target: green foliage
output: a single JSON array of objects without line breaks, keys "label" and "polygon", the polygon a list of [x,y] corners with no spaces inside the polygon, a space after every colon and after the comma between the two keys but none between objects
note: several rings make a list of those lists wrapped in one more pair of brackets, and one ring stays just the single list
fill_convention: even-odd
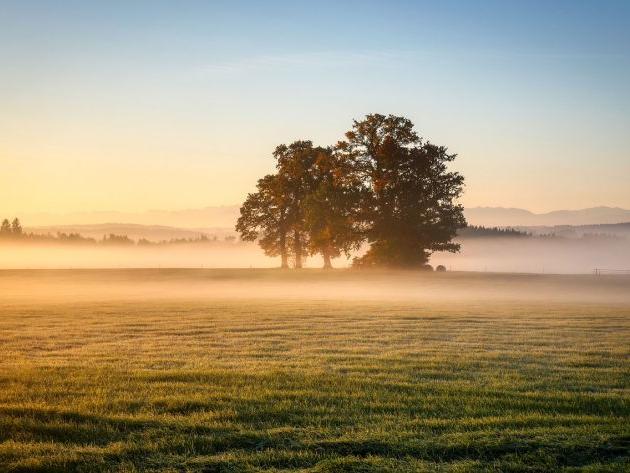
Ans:
[{"label": "green foliage", "polygon": [[358,266],[372,266],[419,267],[426,263],[431,253],[435,251],[459,251],[459,245],[452,242],[458,228],[465,226],[462,206],[454,202],[463,192],[463,177],[457,173],[447,171],[447,164],[457,156],[447,152],[447,148],[423,141],[415,132],[411,121],[402,117],[373,114],[360,121],[355,121],[352,130],[346,133],[346,141],[339,144],[339,149],[354,163],[370,191],[370,197],[364,201],[364,216],[367,227],[366,236],[371,245],[369,250],[362,258],[355,260]]},{"label": "green foliage", "polygon": [[257,240],[268,256],[282,256],[282,267],[286,267],[288,256],[292,257],[296,268],[302,267],[302,258],[309,254],[322,253],[329,267],[331,258],[358,246],[362,236],[357,231],[353,214],[356,210],[360,187],[351,181],[348,166],[335,155],[331,149],[316,147],[309,141],[297,141],[288,145],[279,145],[272,154],[276,160],[277,174],[267,176],[259,181],[256,193],[249,194],[240,211],[241,215],[235,227],[243,240],[252,241]]},{"label": "green foliage", "polygon": [[289,203],[288,196],[285,190],[287,183],[281,175],[268,175],[258,181],[257,192],[249,194],[240,210],[240,216],[236,225],[236,230],[241,234],[241,238],[246,241],[258,240],[259,244],[268,256],[281,256],[283,269],[288,266],[288,233],[290,229],[289,214]]},{"label": "green foliage", "polygon": [[365,194],[361,185],[349,162],[333,150],[320,148],[311,172],[313,177],[312,189],[305,200],[304,223],[308,233],[311,253],[319,253],[323,255],[325,268],[331,268],[331,258],[338,257],[342,252],[349,256],[350,252],[358,248],[363,238],[359,218],[361,201]]},{"label": "green foliage", "polygon": [[[257,193],[249,195],[243,206],[237,229],[245,240],[258,240],[268,254],[283,254],[290,252],[299,268],[303,255],[319,253],[323,254],[325,267],[331,267],[331,258],[356,250],[365,239],[372,245],[366,255],[355,261],[361,266],[423,267],[432,251],[458,251],[459,245],[452,242],[458,228],[465,226],[462,207],[453,202],[462,194],[463,176],[447,170],[447,164],[455,158],[446,148],[422,141],[415,132],[411,121],[402,117],[377,115],[369,115],[362,121],[355,121],[353,130],[346,133],[346,139],[334,148],[314,147],[311,141],[299,141],[277,147],[273,154],[276,161],[277,177],[283,184],[277,187],[285,212],[281,228],[279,218],[267,218],[273,210],[266,210],[264,192],[260,185]],[[264,237],[277,233],[270,244]],[[290,237],[292,241],[289,251],[286,243]]]},{"label": "green foliage", "polygon": [[292,243],[291,248],[291,253],[294,259],[294,265],[297,269],[302,267],[302,258],[308,254],[308,234],[305,227],[305,203],[315,184],[312,170],[320,150],[319,148],[314,148],[311,141],[296,141],[288,145],[279,145],[272,154],[276,160],[276,166],[278,173],[284,184],[283,189],[288,206],[288,221]]}]

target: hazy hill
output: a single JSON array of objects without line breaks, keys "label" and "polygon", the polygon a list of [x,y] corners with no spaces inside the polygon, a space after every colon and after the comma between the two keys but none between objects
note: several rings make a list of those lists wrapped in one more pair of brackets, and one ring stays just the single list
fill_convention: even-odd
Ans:
[{"label": "hazy hill", "polygon": [[596,207],[578,210],[559,210],[546,213],[537,214],[524,209],[496,207],[476,207],[465,209],[465,214],[469,224],[487,226],[546,226],[569,225],[612,224],[630,222],[630,210],[614,207]]},{"label": "hazy hill", "polygon": [[[114,211],[78,212],[62,214],[46,213],[37,213],[18,215],[24,224],[31,227],[69,225],[71,226],[101,224],[105,222],[114,222],[124,224],[131,224],[154,225],[193,229],[222,227],[223,228],[233,228],[239,213],[239,206],[213,206],[196,209],[172,210],[151,210],[143,212],[122,212]],[[14,216],[10,213],[9,218]]]},{"label": "hazy hill", "polygon": [[[39,234],[76,233],[99,240],[105,235],[113,234],[120,235],[126,235],[135,241],[143,238],[156,242],[174,239],[194,239],[203,236],[210,238],[216,237],[221,240],[230,235],[237,235],[233,228],[225,227],[183,228],[159,225],[105,223],[103,224],[70,225],[56,225],[33,227],[26,227],[25,231]],[[485,228],[471,226],[458,232],[459,239],[502,237],[518,237],[542,235],[553,235],[568,238],[581,238],[588,235],[599,236],[610,236],[626,238],[630,238],[630,222],[617,224],[575,225],[540,226],[514,226],[513,229]]]},{"label": "hazy hill", "polygon": [[609,236],[630,238],[630,222],[625,223],[607,224],[581,225],[566,225],[544,226],[516,226],[515,229],[536,235],[548,235],[552,234],[558,236],[570,238],[580,238],[586,236]]},{"label": "hazy hill", "polygon": [[[115,222],[123,224],[136,224],[194,229],[223,228],[232,230],[239,214],[239,206],[212,206],[201,208],[169,211],[165,210],[152,210],[144,212],[86,212],[62,214],[41,213],[17,215],[27,227],[68,225],[73,226],[91,224],[103,224],[103,222]],[[474,207],[464,209],[469,224],[489,227],[500,226],[543,226],[609,224],[630,222],[630,210],[610,207],[597,207],[579,210],[560,210],[547,213],[537,214],[524,209],[496,207]],[[6,216],[13,217],[13,213]]]}]

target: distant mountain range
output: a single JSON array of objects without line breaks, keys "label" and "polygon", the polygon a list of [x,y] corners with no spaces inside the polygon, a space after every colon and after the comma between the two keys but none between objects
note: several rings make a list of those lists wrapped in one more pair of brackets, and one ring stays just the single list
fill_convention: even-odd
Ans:
[{"label": "distant mountain range", "polygon": [[[197,209],[175,210],[176,211],[154,210],[143,212],[90,212],[59,214],[44,213],[17,215],[26,227],[52,227],[102,224],[108,222],[120,224],[134,224],[173,227],[180,229],[190,229],[196,233],[201,229],[233,229],[239,214],[239,206],[213,206]],[[543,226],[607,224],[630,222],[630,210],[612,207],[599,207],[577,210],[561,210],[537,214],[524,209],[496,207],[474,207],[464,209],[468,224],[487,226]],[[14,214],[5,216],[13,218]]]},{"label": "distant mountain range", "polygon": [[472,225],[493,226],[545,226],[610,224],[630,222],[630,210],[614,207],[606,207],[602,206],[578,210],[561,210],[537,214],[524,209],[495,207],[477,207],[464,209],[468,223]]},{"label": "distant mountain range", "polygon": [[[37,213],[17,215],[25,226],[54,226],[67,225],[74,226],[79,225],[111,223],[124,224],[135,224],[184,228],[233,228],[239,215],[239,206],[210,206],[205,208],[177,210],[172,211],[166,210],[152,210],[140,212],[97,211],[89,212],[78,212],[61,214],[47,213]],[[13,214],[5,216],[13,219]]]},{"label": "distant mountain range", "polygon": [[565,225],[543,226],[518,226],[512,227],[518,231],[525,232],[532,235],[553,235],[568,238],[579,238],[589,236],[606,236],[630,238],[630,222],[625,223],[607,224],[581,225]]}]

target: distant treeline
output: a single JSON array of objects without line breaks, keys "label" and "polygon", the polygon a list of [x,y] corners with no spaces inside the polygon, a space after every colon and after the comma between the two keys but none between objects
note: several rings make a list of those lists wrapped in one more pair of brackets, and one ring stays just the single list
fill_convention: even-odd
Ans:
[{"label": "distant treeline", "polygon": [[[0,227],[0,243],[18,242],[25,243],[45,243],[83,245],[93,245],[134,246],[143,247],[172,245],[199,244],[215,245],[222,244],[242,244],[235,235],[227,235],[221,238],[216,235],[201,234],[197,237],[164,239],[156,241],[145,238],[133,239],[126,235],[110,233],[99,239],[82,235],[77,232],[60,232],[43,234],[24,231],[18,217],[12,220],[4,219]],[[542,234],[534,234],[512,228],[490,227],[469,225],[458,230],[457,237],[461,240],[480,238],[526,238],[568,240],[605,240],[624,240],[625,236],[605,233],[587,233],[570,235],[550,233]]]},{"label": "distant treeline", "polygon": [[23,229],[20,222],[18,218],[14,218],[12,222],[5,218],[0,225],[0,238],[19,238],[23,236]]},{"label": "distant treeline", "polygon": [[532,237],[530,233],[521,231],[511,228],[489,227],[470,225],[458,230],[457,235],[462,238],[491,237]]},{"label": "distant treeline", "polygon": [[21,242],[60,243],[94,245],[145,246],[153,246],[183,244],[216,244],[222,242],[234,244],[238,242],[236,236],[228,235],[221,239],[214,235],[209,236],[205,234],[201,234],[197,237],[191,238],[172,238],[167,240],[153,241],[143,238],[135,240],[126,235],[119,235],[111,233],[105,235],[100,239],[86,236],[73,232],[58,232],[55,234],[49,234],[28,233],[24,231],[18,218],[16,218],[11,222],[5,218],[0,227],[0,242]]}]

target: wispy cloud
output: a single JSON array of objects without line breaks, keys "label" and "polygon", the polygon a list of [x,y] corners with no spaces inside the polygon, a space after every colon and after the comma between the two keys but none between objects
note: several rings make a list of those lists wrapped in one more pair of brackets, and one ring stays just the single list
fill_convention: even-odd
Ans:
[{"label": "wispy cloud", "polygon": [[326,69],[372,67],[381,67],[394,65],[402,62],[411,63],[428,59],[442,62],[449,61],[453,62],[498,60],[507,61],[538,60],[570,60],[621,59],[620,55],[606,54],[575,54],[533,51],[516,51],[508,53],[500,50],[451,50],[446,52],[437,50],[421,50],[389,51],[376,50],[359,52],[353,51],[335,51],[251,56],[225,61],[207,64],[200,68],[203,74],[236,74],[257,71],[300,68],[317,70]]},{"label": "wispy cloud", "polygon": [[210,73],[237,73],[250,71],[283,68],[313,68],[313,69],[383,65],[398,58],[400,54],[381,51],[370,51],[366,52],[317,52],[298,54],[262,55],[249,57],[207,65],[203,67],[204,71]]}]

